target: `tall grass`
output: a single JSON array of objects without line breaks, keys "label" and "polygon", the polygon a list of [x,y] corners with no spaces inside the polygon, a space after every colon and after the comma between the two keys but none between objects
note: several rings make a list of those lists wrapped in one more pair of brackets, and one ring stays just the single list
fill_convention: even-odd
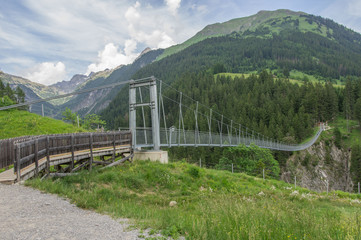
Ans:
[{"label": "tall grass", "polygon": [[[102,171],[96,170],[90,173],[84,172],[79,175],[58,179],[49,179],[42,181],[38,179],[34,179],[27,182],[30,186],[67,197],[79,207],[90,209],[116,217],[125,217],[134,219],[136,225],[156,229],[166,235],[177,237],[182,235],[189,239],[361,239],[361,211],[359,201],[360,196],[346,193],[318,194],[297,187],[297,192],[287,184],[276,180],[264,180],[248,176],[244,174],[233,174],[229,172],[203,169],[184,163],[174,163],[166,165],[144,161],[138,161]],[[176,201],[177,205],[173,207],[168,206],[170,201]]]}]

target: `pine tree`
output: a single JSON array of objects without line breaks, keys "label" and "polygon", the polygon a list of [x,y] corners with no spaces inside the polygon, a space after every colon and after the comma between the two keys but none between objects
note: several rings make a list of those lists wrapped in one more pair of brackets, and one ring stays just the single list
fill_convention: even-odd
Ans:
[{"label": "pine tree", "polygon": [[24,103],[25,101],[25,94],[23,90],[22,90],[18,85],[15,91],[15,94],[17,99],[17,103]]}]

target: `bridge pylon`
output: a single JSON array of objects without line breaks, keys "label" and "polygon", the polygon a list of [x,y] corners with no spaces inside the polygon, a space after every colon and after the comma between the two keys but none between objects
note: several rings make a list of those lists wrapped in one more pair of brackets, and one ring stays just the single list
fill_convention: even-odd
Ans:
[{"label": "bridge pylon", "polygon": [[[136,107],[140,107],[149,106],[151,110],[152,131],[153,149],[157,151],[160,149],[160,131],[158,115],[158,108],[157,89],[156,80],[154,76],[150,77],[152,78],[143,79],[135,81],[136,80],[131,80],[129,84],[129,127],[132,133],[133,138],[132,139],[132,147],[135,148],[136,146]],[[150,101],[148,102],[137,103],[136,99],[136,89],[145,86],[149,86],[149,91]]]}]

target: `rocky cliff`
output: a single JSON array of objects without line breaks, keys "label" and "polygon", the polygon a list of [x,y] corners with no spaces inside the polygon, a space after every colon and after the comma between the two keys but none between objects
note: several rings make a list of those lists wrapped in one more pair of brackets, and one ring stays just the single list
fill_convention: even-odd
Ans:
[{"label": "rocky cliff", "polygon": [[285,181],[293,184],[295,176],[298,184],[296,185],[317,191],[327,191],[327,184],[330,192],[332,190],[353,191],[353,184],[350,173],[350,164],[351,152],[348,150],[338,148],[333,141],[322,140],[303,151],[297,152],[294,154],[287,160],[286,165],[282,172],[281,179]]}]

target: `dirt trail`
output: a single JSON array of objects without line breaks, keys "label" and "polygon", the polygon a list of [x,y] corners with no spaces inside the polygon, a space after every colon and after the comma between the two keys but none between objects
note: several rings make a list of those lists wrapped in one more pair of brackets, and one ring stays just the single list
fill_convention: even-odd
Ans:
[{"label": "dirt trail", "polygon": [[99,214],[91,211],[81,209],[67,201],[55,195],[42,193],[37,190],[20,185],[6,185],[0,184],[0,239],[4,240],[11,239],[102,239],[144,239],[137,236],[144,235],[137,230],[130,231],[126,230],[129,226],[126,219],[114,220],[108,216]]}]

